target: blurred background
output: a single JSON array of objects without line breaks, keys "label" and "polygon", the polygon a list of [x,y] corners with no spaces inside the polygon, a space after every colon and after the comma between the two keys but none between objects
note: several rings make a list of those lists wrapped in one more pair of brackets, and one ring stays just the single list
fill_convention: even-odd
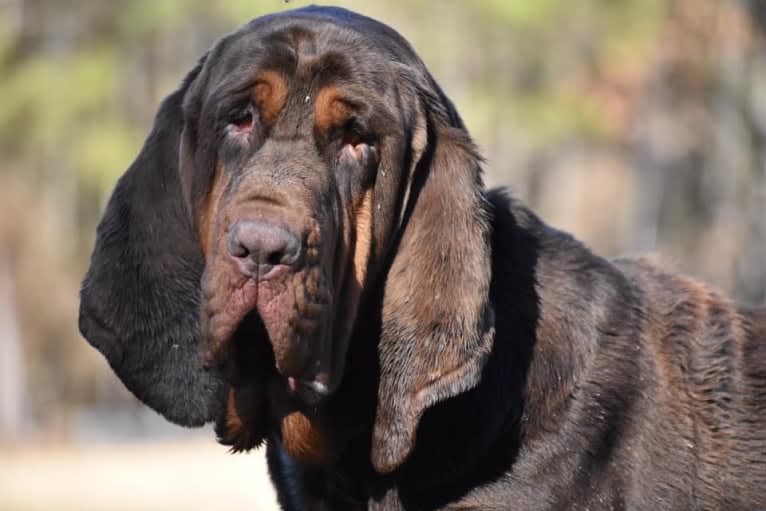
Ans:
[{"label": "blurred background", "polygon": [[[337,1],[390,24],[411,41],[456,105],[487,159],[486,180],[491,185],[506,185],[550,222],[570,231],[605,255],[651,253],[674,269],[706,279],[742,301],[766,303],[766,3],[761,0],[488,0],[473,2],[458,0]],[[62,509],[275,509],[260,453],[230,457],[208,431],[189,431],[166,424],[125,391],[99,354],[82,340],[77,331],[78,286],[88,261],[98,217],[116,180],[138,152],[157,106],[214,40],[255,16],[305,4],[278,0],[0,0],[0,510]]]}]

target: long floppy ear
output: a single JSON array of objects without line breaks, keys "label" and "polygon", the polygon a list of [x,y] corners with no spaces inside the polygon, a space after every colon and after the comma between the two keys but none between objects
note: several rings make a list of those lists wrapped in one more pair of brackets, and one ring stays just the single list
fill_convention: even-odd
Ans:
[{"label": "long floppy ear", "polygon": [[[413,147],[413,154],[423,153],[413,173],[398,242],[384,289],[381,337],[379,346],[380,374],[377,409],[372,448],[372,462],[378,472],[390,472],[402,463],[414,446],[416,429],[421,416],[428,407],[470,389],[478,383],[485,362],[492,348],[494,336],[494,313],[489,301],[491,267],[490,226],[481,180],[479,159],[467,133],[448,101],[440,92],[438,100],[442,110],[432,117],[426,108],[427,141],[425,147]],[[415,138],[415,143],[423,144],[423,136]]]},{"label": "long floppy ear", "polygon": [[220,416],[224,402],[224,385],[217,377],[203,369],[199,349],[198,323],[201,273],[203,269],[203,255],[182,195],[179,173],[179,142],[183,124],[182,104],[185,92],[201,68],[202,62],[186,78],[180,89],[164,100],[155,118],[154,126],[137,158],[117,183],[98,228],[90,267],[82,284],[79,325],[82,335],[103,354],[122,381],[138,398],[173,422],[187,426],[199,426]]}]

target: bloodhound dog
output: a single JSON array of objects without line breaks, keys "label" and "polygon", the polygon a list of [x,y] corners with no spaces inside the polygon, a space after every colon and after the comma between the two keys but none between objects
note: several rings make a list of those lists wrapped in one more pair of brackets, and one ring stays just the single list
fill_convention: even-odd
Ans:
[{"label": "bloodhound dog", "polygon": [[482,186],[481,159],[454,107],[407,42],[388,26],[342,9],[311,7],[259,18],[217,42],[160,107],[142,151],[117,184],[99,226],[91,263],[81,290],[80,330],[104,355],[123,383],[141,400],[172,422],[191,427],[213,422],[221,442],[240,452],[266,444],[270,473],[285,510],[748,510],[766,510],[766,310],[739,306],[704,285],[640,260],[605,260],[568,235],[548,226],[502,190],[488,191]]}]

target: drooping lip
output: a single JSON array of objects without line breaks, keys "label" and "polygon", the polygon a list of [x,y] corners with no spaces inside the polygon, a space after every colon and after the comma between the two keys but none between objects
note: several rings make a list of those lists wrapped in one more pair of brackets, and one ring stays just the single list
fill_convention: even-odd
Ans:
[{"label": "drooping lip", "polygon": [[[249,278],[240,283],[227,295],[207,293],[208,302],[203,305],[203,315],[201,323],[203,336],[203,358],[206,366],[220,371],[225,380],[234,387],[260,376],[252,375],[253,371],[262,371],[271,374],[282,382],[289,395],[309,405],[317,404],[331,393],[325,373],[317,373],[318,354],[306,349],[306,343],[313,344],[311,339],[302,339],[297,331],[278,332],[280,347],[276,348],[268,325],[278,330],[291,322],[283,317],[276,317],[267,310],[276,304],[265,301],[269,292],[260,287],[268,284],[264,279],[256,280]],[[282,311],[293,309],[288,290],[269,296],[271,302],[287,301],[281,307]],[[278,353],[287,354],[293,363],[280,367]],[[257,360],[243,356],[243,352],[258,353]],[[272,317],[263,316],[270,313]]]},{"label": "drooping lip", "polygon": [[216,367],[219,373],[229,385],[235,388],[250,384],[254,380],[265,381],[269,380],[276,381],[285,389],[287,395],[309,406],[317,405],[330,394],[330,388],[318,378],[310,376],[307,371],[305,376],[286,376],[279,373],[275,360],[268,332],[257,310],[253,309],[245,314],[225,344],[225,352],[218,357]]},{"label": "drooping lip", "polygon": [[276,373],[273,354],[265,326],[257,312],[254,310],[247,313],[236,328],[230,339],[226,343],[225,354],[220,357],[217,369],[225,381],[233,388],[238,388],[252,383],[258,380],[264,381]]},{"label": "drooping lip", "polygon": [[203,341],[203,361],[206,366],[211,367],[222,366],[231,355],[231,349],[234,336],[249,314],[257,313],[258,284],[251,279],[246,279],[242,284],[234,289],[229,295],[228,299],[217,294],[208,294],[203,301],[201,321],[201,330]]}]

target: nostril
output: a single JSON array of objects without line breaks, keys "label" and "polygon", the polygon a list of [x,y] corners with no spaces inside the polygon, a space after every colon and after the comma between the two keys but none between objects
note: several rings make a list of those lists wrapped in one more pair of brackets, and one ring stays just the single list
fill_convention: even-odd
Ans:
[{"label": "nostril", "polygon": [[249,256],[250,252],[247,247],[246,247],[240,242],[236,236],[229,236],[227,244],[227,248],[230,255],[237,258],[245,258]]},{"label": "nostril", "polygon": [[229,255],[236,259],[244,273],[251,274],[257,273],[261,275],[268,273],[272,267],[279,265],[291,265],[296,263],[301,253],[301,244],[299,238],[288,230],[278,225],[259,220],[241,220],[236,222],[230,227],[227,242],[227,248]]},{"label": "nostril", "polygon": [[266,263],[273,266],[279,264],[288,264],[285,260],[285,254],[281,252],[275,252],[266,255]]}]

